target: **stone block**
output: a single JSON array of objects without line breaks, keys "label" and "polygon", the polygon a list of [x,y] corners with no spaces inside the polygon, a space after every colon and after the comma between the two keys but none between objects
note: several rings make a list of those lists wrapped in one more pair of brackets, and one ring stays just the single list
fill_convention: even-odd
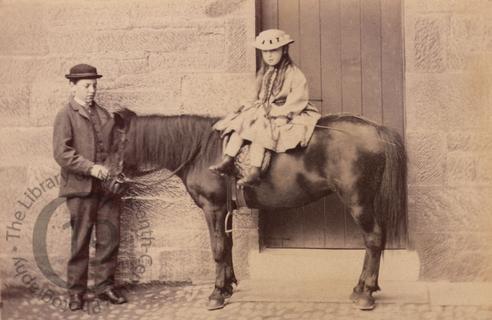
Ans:
[{"label": "stone block", "polygon": [[56,76],[62,79],[64,74],[68,73],[70,68],[76,64],[83,62],[93,65],[98,69],[98,73],[103,75],[103,78],[98,80],[98,89],[105,89],[119,77],[122,75],[138,73],[148,72],[147,63],[147,54],[143,51],[133,51],[129,52],[103,52],[96,55],[88,54],[82,54],[64,58],[61,62],[62,73]]},{"label": "stone block", "polygon": [[248,0],[225,0],[207,1],[203,2],[192,0],[173,0],[162,2],[151,0],[146,0],[134,3],[131,9],[131,24],[135,27],[140,27],[163,28],[177,20],[181,21],[181,24],[186,23],[190,24],[196,21],[207,21],[210,23],[221,23],[224,21],[219,18],[234,16],[249,15],[254,14],[254,1]]},{"label": "stone block", "polygon": [[409,196],[409,200],[410,234],[415,233],[426,233],[465,232],[469,233],[476,232],[485,232],[492,228],[492,219],[490,219],[489,209],[492,204],[490,197],[491,188],[475,188],[471,189],[466,187],[449,189],[442,189],[438,187],[423,187],[419,188],[413,188]]},{"label": "stone block", "polygon": [[160,90],[171,96],[176,96],[180,95],[182,74],[173,72],[169,72],[166,70],[155,70],[153,64],[149,67],[153,70],[153,72],[142,74],[130,74],[122,75],[107,89],[119,89],[132,90],[155,89]]},{"label": "stone block", "polygon": [[[29,239],[32,235],[36,221],[43,210],[47,210],[54,200],[58,198],[60,181],[60,170],[58,165],[54,161],[46,164],[34,163],[28,167],[26,184],[22,193],[18,194],[17,201],[14,205],[16,210],[20,210],[24,212],[29,219],[26,219],[24,232]],[[65,228],[69,227],[68,222],[68,212],[63,210],[64,205],[60,204],[58,207],[54,207],[53,212],[54,213],[52,222],[58,223],[59,225],[66,224]],[[62,214],[54,210],[62,210]]]},{"label": "stone block", "polygon": [[448,185],[453,186],[459,186],[472,184],[477,182],[477,157],[473,155],[468,154],[456,153],[452,153],[447,155],[446,166],[446,181]]},{"label": "stone block", "polygon": [[[23,217],[20,224],[15,225],[18,231],[10,231],[19,237],[10,237],[6,243],[5,250],[10,260],[17,257],[27,260],[26,264],[29,272],[37,277],[40,284],[50,284],[49,278],[39,270],[48,266],[45,262],[38,264],[34,258],[34,254],[45,257],[55,272],[63,278],[66,271],[66,263],[69,252],[70,238],[70,228],[67,210],[63,202],[58,206],[53,207],[49,219],[48,225],[46,229],[38,228],[35,227],[42,211],[49,212],[47,206],[51,201],[57,197],[57,190],[48,190],[42,193],[40,184],[35,178],[36,182],[30,181],[25,184],[24,190],[18,192],[16,199],[17,202],[11,204],[13,211],[21,212]],[[6,273],[11,280],[15,280],[15,268],[11,267]],[[29,171],[29,175],[36,175],[45,168],[36,168]],[[40,249],[34,250],[34,244],[40,244],[46,251],[46,256]],[[7,223],[11,226],[16,216],[11,215]]]},{"label": "stone block", "polygon": [[444,120],[448,129],[452,131],[459,129],[481,130],[478,128],[486,128],[490,117],[484,116],[489,114],[489,108],[490,89],[491,81],[490,77],[486,78],[471,74],[466,74],[444,81],[445,89],[440,94],[439,98],[446,105],[446,109]]},{"label": "stone block", "polygon": [[[450,240],[454,234],[446,233],[432,233],[430,234],[419,234],[416,248],[421,262],[420,279],[425,280],[471,281],[490,281],[492,274],[492,270],[490,263],[492,256],[488,250],[488,252],[472,250],[462,250],[463,244],[457,248],[452,246],[458,242]],[[467,237],[474,237],[474,233],[467,233]],[[460,241],[468,241],[466,237]]]},{"label": "stone block", "polygon": [[137,217],[141,217],[142,220],[148,220],[148,223],[155,234],[160,233],[164,234],[169,231],[178,230],[207,230],[205,220],[202,211],[193,204],[186,198],[176,198],[172,200],[165,200],[157,198],[156,199],[140,200],[140,201],[129,204],[126,211],[129,216],[138,209]]},{"label": "stone block", "polygon": [[186,75],[183,80],[182,91],[183,89],[183,105],[185,113],[213,115],[223,115],[233,110],[242,100],[252,96],[254,91],[254,74],[195,74],[191,75]]},{"label": "stone block", "polygon": [[13,85],[17,84],[18,85],[22,84],[27,85],[38,79],[45,81],[55,81],[62,78],[67,70],[61,68],[61,62],[59,58],[45,57],[30,57],[24,56],[20,57],[16,56],[5,56],[0,58],[0,83],[5,84]]},{"label": "stone block", "polygon": [[447,34],[449,27],[446,20],[440,15],[431,16],[430,15],[415,17],[415,20],[411,22],[412,24],[411,38],[407,39],[408,43],[411,47],[410,49],[411,55],[409,68],[418,72],[441,72],[445,71],[446,63]]},{"label": "stone block", "polygon": [[[16,213],[16,212],[20,210],[16,202],[24,197],[23,193],[26,187],[28,179],[27,174],[27,168],[25,167],[11,166],[13,167],[2,166],[0,169],[0,191],[2,195],[2,201],[0,205],[0,209],[3,213],[0,217],[0,223],[6,228],[2,228],[0,232],[0,242],[6,246],[7,242],[14,241],[18,238],[12,237],[7,238],[7,232],[9,231],[9,227],[13,227],[18,228],[22,222],[20,219],[24,219],[22,213]],[[17,235],[17,231],[10,233]],[[18,214],[19,220],[15,215]]]},{"label": "stone block", "polygon": [[[25,254],[14,254],[16,255],[6,256],[2,259],[2,266],[1,272],[4,285],[9,286],[29,287],[25,283],[30,283],[29,282],[29,277],[34,278],[40,287],[54,288],[57,285],[52,284],[39,270],[33,257]],[[26,274],[30,275],[25,277],[24,283],[21,278]]]},{"label": "stone block", "polygon": [[162,2],[151,0],[146,0],[133,3],[131,9],[131,25],[134,27],[144,27],[159,28],[166,27],[169,19],[177,18],[181,18],[180,20],[189,22],[190,20],[206,18],[205,11],[208,3],[191,0],[174,0]]},{"label": "stone block", "polygon": [[[466,72],[471,72],[480,77],[489,77],[492,72],[492,54],[487,52],[473,52],[469,54],[469,58],[465,62],[465,66],[464,68]],[[488,50],[490,53],[492,46]]]},{"label": "stone block", "polygon": [[233,230],[233,240],[234,244],[233,249],[233,262],[236,275],[240,279],[249,278],[249,254],[252,252],[259,252],[259,235],[258,230],[254,229],[242,229],[240,230]]},{"label": "stone block", "polygon": [[407,131],[436,130],[445,128],[444,119],[444,115],[446,107],[445,103],[440,99],[439,93],[443,91],[445,85],[441,80],[431,76],[426,77],[419,74],[407,74],[406,81],[406,111]]},{"label": "stone block", "polygon": [[181,53],[169,52],[171,53],[156,52],[150,54],[149,59],[150,69],[154,71],[171,72],[187,73],[194,72],[216,72],[218,73],[226,71],[225,55],[224,46],[217,47],[217,52],[212,53]]},{"label": "stone block", "polygon": [[48,54],[47,35],[46,30],[44,26],[42,16],[43,12],[40,4],[32,3],[19,3],[17,4],[2,4],[0,11],[0,28],[2,32],[0,35],[0,55],[8,56],[9,55],[20,55],[40,56]]},{"label": "stone block", "polygon": [[120,1],[113,0],[109,1],[93,1],[85,3],[83,2],[72,2],[66,3],[51,1],[45,4],[44,9],[43,21],[46,26],[51,29],[64,29],[68,31],[73,30],[84,30],[89,33],[95,30],[124,29],[130,27],[130,11],[131,5],[129,1]]},{"label": "stone block", "polygon": [[[36,81],[32,84],[31,101],[30,100],[29,124],[36,126],[53,126],[53,125],[57,112],[63,108],[68,102],[70,94],[70,89],[67,81],[62,80],[62,75],[59,75],[60,79],[57,81],[52,82],[46,81]],[[50,139],[48,143],[52,143]]]},{"label": "stone block", "polygon": [[0,133],[3,138],[0,142],[0,162],[5,166],[26,166],[35,163],[51,163],[55,160],[52,160],[52,128],[33,128],[23,127],[21,128],[6,128],[0,129]]},{"label": "stone block", "polygon": [[119,75],[134,74],[140,74],[147,73],[149,70],[149,65],[147,57],[143,58],[131,59],[122,59],[118,61],[119,71]]},{"label": "stone block", "polygon": [[492,8],[490,8],[490,3],[486,0],[472,0],[468,1],[456,0],[435,0],[431,1],[421,0],[410,0],[404,2],[405,6],[405,12],[408,12],[409,14],[422,13],[439,13],[443,14],[448,13],[483,13],[492,11]]},{"label": "stone block", "polygon": [[123,30],[107,31],[100,31],[90,37],[96,42],[90,46],[87,50],[91,50],[94,48],[99,52],[114,52],[137,51],[164,52],[184,52],[213,53],[218,47],[223,46],[224,40],[224,32],[223,27],[205,27],[198,26],[190,28],[146,29]]},{"label": "stone block", "polygon": [[472,58],[472,53],[483,51],[487,42],[486,26],[487,22],[486,18],[478,14],[473,15],[452,15],[450,18],[450,26],[447,53],[447,70],[464,70],[469,66],[469,62]]},{"label": "stone block", "polygon": [[445,140],[442,134],[438,132],[424,131],[426,132],[407,132],[407,139],[408,161],[408,181],[410,185],[441,185],[444,183],[446,154],[445,149]]},{"label": "stone block", "polygon": [[258,229],[258,225],[259,215],[258,210],[245,209],[243,210],[237,210],[234,212],[233,219],[233,228],[234,230],[239,229]]},{"label": "stone block", "polygon": [[227,20],[226,25],[226,40],[225,45],[227,52],[227,58],[226,62],[227,66],[227,72],[235,73],[248,73],[255,72],[255,50],[251,43],[254,38],[254,26],[249,22],[253,19],[243,18],[232,18]]},{"label": "stone block", "polygon": [[128,108],[136,112],[140,115],[149,114],[180,114],[182,109],[180,103],[174,95],[168,91],[164,91],[158,88],[148,88],[150,89],[136,90],[117,90],[99,91],[97,100],[100,104],[109,110],[115,110],[121,108]]},{"label": "stone block", "polygon": [[205,9],[205,12],[207,16],[215,18],[226,16],[235,15],[246,15],[254,13],[253,9],[254,2],[246,0],[216,0],[208,3]]},{"label": "stone block", "polygon": [[[0,191],[3,196],[2,197],[4,201],[2,201],[3,205],[9,207],[14,205],[23,192],[28,182],[27,166],[2,166],[0,169]],[[3,210],[3,212],[10,212],[10,210]],[[3,215],[2,218],[6,218]]]},{"label": "stone block", "polygon": [[29,103],[31,92],[29,86],[21,84],[5,84],[0,86],[0,112],[2,115],[0,122],[0,126],[24,126],[28,124],[29,120]]},{"label": "stone block", "polygon": [[491,186],[492,184],[492,155],[488,154],[478,158],[477,161],[476,167],[477,173],[477,179],[480,184],[483,184],[487,186]]},{"label": "stone block", "polygon": [[166,281],[190,281],[198,279],[214,279],[215,275],[215,266],[213,262],[211,251],[209,250],[202,251],[202,250],[179,249],[177,250],[165,250],[161,251],[158,263],[160,267],[159,274],[159,280]]},{"label": "stone block", "polygon": [[82,30],[50,30],[47,35],[47,40],[50,54],[63,57],[74,56],[82,56],[84,55],[98,53],[98,45],[97,38],[94,32],[89,32]]},{"label": "stone block", "polygon": [[448,152],[458,151],[465,152],[484,153],[488,153],[492,148],[492,134],[485,132],[478,132],[474,130],[468,130],[464,131],[457,131],[448,133],[446,138],[447,142],[447,146]]},{"label": "stone block", "polygon": [[155,241],[155,247],[157,248],[169,250],[172,249],[188,249],[211,250],[209,233],[207,229],[192,229],[194,230],[187,229],[183,230],[180,229],[176,230],[167,230],[159,233]]},{"label": "stone block", "polygon": [[424,129],[434,130],[441,129],[452,131],[469,129],[470,130],[482,130],[490,124],[489,107],[490,92],[487,88],[492,84],[490,78],[483,74],[464,73],[459,75],[453,74],[427,74],[423,75],[413,74],[407,74],[407,101],[408,113],[407,130],[412,131]]},{"label": "stone block", "polygon": [[118,264],[116,277],[118,281],[136,283],[142,283],[154,281],[158,281],[159,277],[159,271],[160,267],[158,263],[161,248],[151,247],[148,251],[138,253],[134,252],[129,255],[121,249],[121,244],[118,259]]}]

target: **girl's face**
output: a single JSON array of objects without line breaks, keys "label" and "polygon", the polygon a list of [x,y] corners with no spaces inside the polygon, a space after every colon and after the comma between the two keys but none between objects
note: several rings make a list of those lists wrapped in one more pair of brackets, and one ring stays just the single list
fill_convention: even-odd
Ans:
[{"label": "girl's face", "polygon": [[283,53],[283,47],[281,47],[276,49],[270,50],[262,50],[262,56],[265,63],[270,66],[274,66],[278,64],[280,61],[282,57]]}]

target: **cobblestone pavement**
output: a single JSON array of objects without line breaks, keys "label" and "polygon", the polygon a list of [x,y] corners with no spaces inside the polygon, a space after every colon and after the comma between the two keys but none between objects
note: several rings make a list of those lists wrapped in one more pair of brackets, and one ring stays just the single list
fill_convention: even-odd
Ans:
[{"label": "cobblestone pavement", "polygon": [[432,306],[428,304],[405,303],[407,304],[379,303],[373,311],[360,311],[356,309],[349,303],[307,302],[263,302],[233,301],[228,303],[224,309],[213,311],[207,311],[205,305],[212,289],[211,285],[185,285],[175,286],[163,284],[154,284],[150,286],[129,287],[126,294],[130,302],[124,305],[115,306],[103,303],[98,300],[93,300],[84,311],[72,312],[66,309],[66,296],[58,296],[49,294],[39,297],[33,297],[27,290],[11,289],[3,293],[2,319],[20,319],[24,320],[45,318],[50,319],[116,319],[120,320],[137,319],[232,319],[237,320],[250,319],[254,320],[265,319],[273,320],[294,319],[335,319],[339,320],[352,319],[405,319],[440,320],[449,319],[472,320],[492,320],[492,306]]}]

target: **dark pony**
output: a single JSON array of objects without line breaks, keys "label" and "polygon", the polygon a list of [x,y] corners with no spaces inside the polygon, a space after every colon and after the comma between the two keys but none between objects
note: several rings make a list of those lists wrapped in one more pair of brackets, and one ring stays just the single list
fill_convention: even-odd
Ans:
[{"label": "dark pony", "polygon": [[[373,309],[374,303],[373,292],[379,290],[378,279],[381,254],[387,242],[404,244],[406,240],[407,215],[406,200],[406,154],[401,138],[396,132],[359,117],[348,115],[329,115],[320,120],[308,146],[273,155],[268,171],[264,174],[259,185],[245,188],[244,195],[249,207],[262,209],[298,207],[335,192],[349,209],[353,218],[362,230],[366,251],[362,272],[351,296],[360,309]],[[224,300],[232,295],[232,283],[237,283],[232,263],[232,237],[226,236],[225,227],[227,188],[225,178],[215,175],[208,170],[209,166],[219,161],[222,156],[222,142],[219,135],[211,126],[219,119],[195,115],[165,116],[156,115],[138,116],[126,109],[115,114],[115,145],[108,162],[119,163],[126,176],[133,177],[164,168],[174,171],[180,177],[194,201],[204,211],[211,239],[211,245],[216,266],[215,288],[209,298],[209,310],[224,307]]]}]

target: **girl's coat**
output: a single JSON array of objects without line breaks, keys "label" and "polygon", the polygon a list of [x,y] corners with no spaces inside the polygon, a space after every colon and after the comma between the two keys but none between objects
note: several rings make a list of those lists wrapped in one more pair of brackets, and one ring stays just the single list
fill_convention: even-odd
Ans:
[{"label": "girl's coat", "polygon": [[[247,102],[240,112],[230,114],[215,124],[214,128],[225,133],[234,131],[246,140],[255,142],[270,150],[281,152],[294,148],[298,145],[307,146],[320,115],[319,111],[309,103],[309,95],[307,81],[301,70],[294,65],[289,65],[285,73],[285,79],[282,87],[277,94],[272,94],[269,86],[261,85],[255,101]],[[260,75],[257,82],[261,83],[263,79]]]}]

